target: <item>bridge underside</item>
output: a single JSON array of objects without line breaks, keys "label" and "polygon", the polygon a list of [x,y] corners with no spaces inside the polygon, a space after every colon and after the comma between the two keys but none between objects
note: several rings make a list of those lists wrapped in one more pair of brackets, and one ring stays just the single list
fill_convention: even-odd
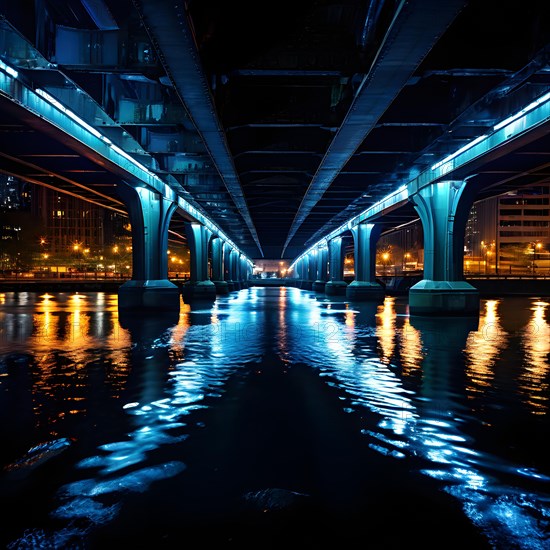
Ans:
[{"label": "bridge underside", "polygon": [[[189,205],[177,209],[169,224],[169,237],[190,247],[188,225],[198,220],[245,257],[293,260],[354,217],[366,211],[473,142],[491,134],[502,121],[545,97],[550,89],[550,67],[548,59],[550,8],[541,2],[523,8],[494,0],[479,2],[424,0],[397,2],[378,0],[279,2],[270,5],[214,0],[176,4],[167,0],[68,0],[0,2],[1,65],[0,122],[0,170],[5,174],[82,199],[122,215],[129,215],[128,205],[119,194],[121,186],[152,185],[161,196]],[[468,182],[474,201],[527,186],[548,184],[550,176],[550,134],[546,118],[538,126],[449,171],[448,180]],[[381,211],[370,221],[387,230],[419,217],[417,204],[409,200]],[[49,103],[54,118],[19,99],[23,89]],[[61,113],[72,118],[73,129],[55,124]]]}]

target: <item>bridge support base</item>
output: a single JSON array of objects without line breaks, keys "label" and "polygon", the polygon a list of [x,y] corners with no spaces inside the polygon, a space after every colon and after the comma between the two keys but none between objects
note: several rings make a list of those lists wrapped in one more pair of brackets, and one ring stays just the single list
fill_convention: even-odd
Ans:
[{"label": "bridge support base", "polygon": [[348,284],[344,281],[340,281],[335,280],[331,281],[328,281],[325,286],[325,294],[330,295],[346,295],[346,291]]},{"label": "bridge support base", "polygon": [[313,283],[312,288],[312,290],[316,292],[321,293],[325,292],[326,281],[318,280],[317,280]]},{"label": "bridge support base", "polygon": [[131,280],[126,282],[119,288],[118,295],[118,308],[121,310],[148,310],[171,311],[179,311],[180,305],[180,292],[178,286],[167,280]]},{"label": "bridge support base", "polygon": [[213,281],[217,295],[225,295],[229,294],[229,286],[227,281]]},{"label": "bridge support base", "polygon": [[346,287],[346,297],[351,300],[360,301],[383,301],[385,294],[384,288],[378,282],[353,281]]},{"label": "bridge support base", "polygon": [[474,287],[465,281],[442,281],[422,280],[409,289],[409,311],[411,315],[452,315],[469,316],[479,314],[479,291]]},{"label": "bridge support base", "polygon": [[214,283],[210,280],[202,281],[189,282],[182,286],[182,293],[184,300],[195,299],[204,299],[215,300],[216,296],[216,287]]},{"label": "bridge support base", "polygon": [[234,291],[235,290],[235,285],[233,281],[232,280],[229,280],[225,281],[227,284],[228,291],[229,293]]}]

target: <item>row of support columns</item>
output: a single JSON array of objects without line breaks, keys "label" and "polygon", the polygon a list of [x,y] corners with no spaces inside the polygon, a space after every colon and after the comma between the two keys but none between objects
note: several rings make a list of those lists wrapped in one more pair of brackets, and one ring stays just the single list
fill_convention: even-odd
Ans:
[{"label": "row of support columns", "polygon": [[[426,315],[472,315],[479,313],[479,292],[463,278],[463,252],[466,221],[475,196],[474,190],[465,181],[442,181],[422,188],[409,197],[420,217],[424,234],[424,278],[409,289],[409,309],[411,314]],[[378,300],[384,297],[384,288],[376,279],[376,245],[381,232],[381,225],[376,223],[361,223],[351,229],[354,241],[355,279],[349,285],[343,280],[344,254],[341,237],[334,238],[299,260],[296,266],[296,275],[301,281],[301,287],[330,295],[345,295],[352,300]]]},{"label": "row of support columns", "polygon": [[[133,265],[132,278],[120,287],[118,303],[121,310],[152,309],[164,311],[180,310],[180,293],[186,298],[208,299],[247,287],[251,272],[251,268],[245,256],[222,239],[216,236],[206,227],[198,223],[185,222],[185,231],[190,253],[190,280],[181,288],[168,280],[168,265],[166,252],[168,248],[168,230],[171,218],[177,207],[175,203],[166,199],[158,193],[145,187],[134,187],[125,185],[117,189],[127,209],[132,230]],[[209,274],[209,246],[212,252],[212,279]]]},{"label": "row of support columns", "polygon": [[[443,181],[423,187],[409,197],[420,217],[424,233],[424,278],[409,290],[409,307],[412,314],[473,314],[479,312],[479,292],[463,279],[463,246],[466,220],[475,196],[473,189],[463,181]],[[166,252],[168,245],[168,227],[177,205],[149,188],[125,186],[119,188],[120,195],[128,210],[132,229],[133,257],[132,280],[125,283],[119,290],[119,309],[147,308],[164,310],[179,309],[180,288],[168,280],[168,270]],[[352,228],[355,257],[355,280],[349,285],[343,280],[344,254],[341,237],[337,237],[303,257],[296,266],[297,275],[302,281],[302,287],[331,295],[344,294],[351,299],[358,300],[379,299],[385,292],[376,279],[375,267],[376,245],[381,231],[379,223],[363,223]],[[186,223],[186,235],[190,251],[190,281],[184,285],[183,294],[189,298],[210,298],[247,286],[251,268],[244,256],[203,225],[196,223]],[[212,281],[209,276],[208,255],[210,241],[212,244]]]},{"label": "row of support columns", "polygon": [[[183,295],[187,298],[213,298],[217,295],[224,295],[236,290],[247,288],[252,269],[245,256],[219,237],[213,236],[211,231],[201,224],[189,223],[186,227],[186,235],[191,257],[190,272],[190,281],[183,286]],[[212,255],[212,279],[209,278],[208,253],[210,244]]]},{"label": "row of support columns", "polygon": [[[185,284],[182,290],[184,298],[207,298],[212,299],[219,295],[225,295],[233,291],[248,287],[248,283],[251,273],[251,268],[245,256],[219,237],[213,236],[211,231],[203,225],[189,222],[186,226],[186,235],[191,257],[189,282]],[[212,279],[209,278],[208,253],[210,244],[212,255]]]}]

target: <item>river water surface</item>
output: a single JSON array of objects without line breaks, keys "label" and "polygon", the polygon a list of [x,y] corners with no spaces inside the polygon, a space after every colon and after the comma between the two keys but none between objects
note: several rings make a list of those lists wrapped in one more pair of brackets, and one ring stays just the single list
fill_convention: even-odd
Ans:
[{"label": "river water surface", "polygon": [[307,546],[397,548],[418,544],[428,549],[445,547],[550,549],[550,298],[509,298],[482,300],[479,319],[409,317],[406,299],[387,297],[382,304],[354,303],[294,288],[252,288],[207,303],[183,304],[178,316],[119,316],[116,293],[0,293],[0,493],[5,510],[0,518],[0,544],[7,548],[105,548],[112,544],[130,548],[196,548],[208,543],[241,549],[245,543],[260,548],[294,543]]}]

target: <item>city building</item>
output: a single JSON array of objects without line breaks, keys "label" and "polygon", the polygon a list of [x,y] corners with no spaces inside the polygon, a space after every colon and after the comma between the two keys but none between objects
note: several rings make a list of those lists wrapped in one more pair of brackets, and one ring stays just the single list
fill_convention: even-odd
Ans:
[{"label": "city building", "polygon": [[0,175],[0,269],[2,273],[12,270],[21,268],[32,261],[32,248],[26,240],[27,235],[32,226],[29,209],[31,196],[29,184],[11,176]]},{"label": "city building", "polygon": [[[515,190],[502,195],[481,200],[474,203],[470,211],[466,225],[464,243],[464,273],[500,274],[525,272],[547,274],[550,270],[550,186],[543,185]],[[422,269],[423,260],[423,244],[422,227],[419,219],[381,234],[377,247],[377,264],[380,270]]]},{"label": "city building", "polygon": [[550,186],[542,185],[522,189],[479,201],[473,205],[466,228],[465,249],[465,272],[503,273],[527,270],[533,272],[546,273],[550,268]]},{"label": "city building", "polygon": [[32,184],[11,176],[3,174],[0,174],[0,210],[4,211],[11,210],[28,210],[30,207],[30,203],[31,197],[30,188]]},{"label": "city building", "polygon": [[2,270],[29,270],[38,268],[57,271],[66,271],[69,267],[78,269],[107,270],[118,263],[122,271],[129,270],[126,266],[131,265],[131,242],[130,229],[127,216],[49,188],[31,184],[10,176],[1,176],[0,181],[0,261]]},{"label": "city building", "polygon": [[73,250],[75,245],[96,252],[102,251],[106,247],[113,246],[118,238],[129,231],[124,227],[128,224],[128,217],[102,207],[56,191],[45,187],[33,186],[32,213],[43,222],[45,232],[44,236],[51,254],[61,254]]}]

